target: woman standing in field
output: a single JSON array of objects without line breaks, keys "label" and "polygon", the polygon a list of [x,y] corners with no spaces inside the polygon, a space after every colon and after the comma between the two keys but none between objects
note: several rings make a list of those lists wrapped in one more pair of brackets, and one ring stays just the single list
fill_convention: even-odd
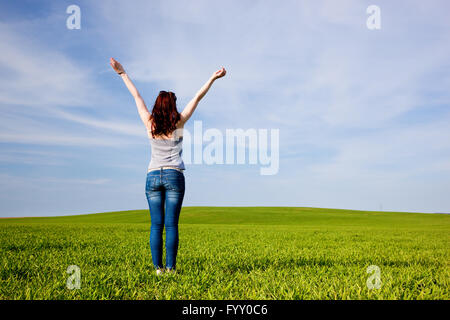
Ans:
[{"label": "woman standing in field", "polygon": [[156,274],[160,275],[164,270],[162,262],[162,236],[164,225],[166,229],[166,271],[175,273],[178,244],[178,222],[185,191],[185,180],[183,171],[185,167],[181,156],[182,152],[183,129],[184,125],[191,116],[200,101],[205,95],[215,80],[224,76],[227,72],[223,67],[214,73],[186,106],[180,114],[176,109],[176,95],[172,92],[160,91],[156,99],[151,114],[147,108],[145,102],[119,62],[111,57],[110,65],[121,77],[135,100],[140,118],[146,127],[151,146],[151,160],[148,167],[146,182],[146,195],[149,207],[151,219],[150,244],[153,264],[156,269]]}]

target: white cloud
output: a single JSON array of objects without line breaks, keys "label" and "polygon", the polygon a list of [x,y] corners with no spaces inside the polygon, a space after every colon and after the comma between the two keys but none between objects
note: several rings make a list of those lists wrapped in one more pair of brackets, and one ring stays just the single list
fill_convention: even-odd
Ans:
[{"label": "white cloud", "polygon": [[140,122],[140,119],[133,124],[128,124],[123,121],[118,119],[109,121],[107,120],[100,120],[90,117],[82,116],[67,112],[59,109],[57,110],[55,109],[53,114],[58,116],[62,119],[68,120],[86,125],[95,128],[102,129],[106,129],[115,133],[141,137],[145,136],[146,130],[145,126]]},{"label": "white cloud", "polygon": [[0,78],[0,102],[3,108],[21,106],[43,106],[48,105],[71,106],[79,106],[88,105],[93,101],[103,100],[99,93],[100,87],[94,84],[92,80],[92,71],[85,69],[74,63],[62,53],[45,46],[40,45],[38,41],[32,39],[11,29],[6,23],[0,23],[0,40],[2,44],[2,53],[0,57],[0,67],[7,71],[8,77]]},{"label": "white cloud", "polygon": [[[119,142],[130,144],[130,140],[122,139],[112,141],[110,137],[97,137],[78,135],[80,130],[64,128],[57,130],[61,125],[61,120],[83,124],[86,128],[105,129],[109,132],[124,135],[145,137],[145,127],[138,121],[127,123],[122,119],[100,119],[77,114],[68,110],[77,108],[86,109],[106,105],[113,105],[113,101],[100,84],[94,82],[95,75],[93,71],[82,66],[69,58],[63,53],[46,46],[41,45],[23,34],[19,34],[6,24],[0,22],[0,40],[2,44],[2,54],[0,58],[0,67],[7,72],[7,77],[0,78],[0,108],[1,118],[0,141],[33,144],[78,145],[82,146],[101,145],[115,145]],[[129,104],[134,108],[134,101]]]}]

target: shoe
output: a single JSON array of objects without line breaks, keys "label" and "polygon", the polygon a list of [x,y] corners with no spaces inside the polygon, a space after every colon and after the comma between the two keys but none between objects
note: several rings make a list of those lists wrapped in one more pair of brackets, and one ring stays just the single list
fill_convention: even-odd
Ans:
[{"label": "shoe", "polygon": [[176,270],[173,268],[166,268],[165,272],[169,274],[176,274]]},{"label": "shoe", "polygon": [[164,269],[158,268],[156,270],[156,275],[159,276],[163,274],[164,273]]}]

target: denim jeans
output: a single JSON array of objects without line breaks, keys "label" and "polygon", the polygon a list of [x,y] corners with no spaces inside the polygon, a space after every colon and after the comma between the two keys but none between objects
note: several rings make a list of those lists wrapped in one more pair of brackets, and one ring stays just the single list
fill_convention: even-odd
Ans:
[{"label": "denim jeans", "polygon": [[183,173],[174,169],[161,169],[148,172],[146,182],[146,195],[149,206],[151,220],[150,241],[150,245],[153,264],[156,268],[163,268],[162,259],[162,238],[164,225],[166,232],[165,246],[166,248],[166,268],[175,269],[179,238],[178,229],[178,222],[185,191],[185,178]]}]

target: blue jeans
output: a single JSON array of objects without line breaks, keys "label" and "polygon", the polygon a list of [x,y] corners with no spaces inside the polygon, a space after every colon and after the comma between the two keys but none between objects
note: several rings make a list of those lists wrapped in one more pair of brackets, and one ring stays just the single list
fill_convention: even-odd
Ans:
[{"label": "blue jeans", "polygon": [[178,222],[185,191],[185,179],[183,173],[174,169],[158,169],[147,173],[146,186],[146,195],[149,206],[151,220],[150,243],[153,265],[157,268],[163,268],[162,259],[162,237],[164,225],[166,230],[166,239],[165,243],[166,249],[166,268],[175,269],[179,238],[178,229]]}]

